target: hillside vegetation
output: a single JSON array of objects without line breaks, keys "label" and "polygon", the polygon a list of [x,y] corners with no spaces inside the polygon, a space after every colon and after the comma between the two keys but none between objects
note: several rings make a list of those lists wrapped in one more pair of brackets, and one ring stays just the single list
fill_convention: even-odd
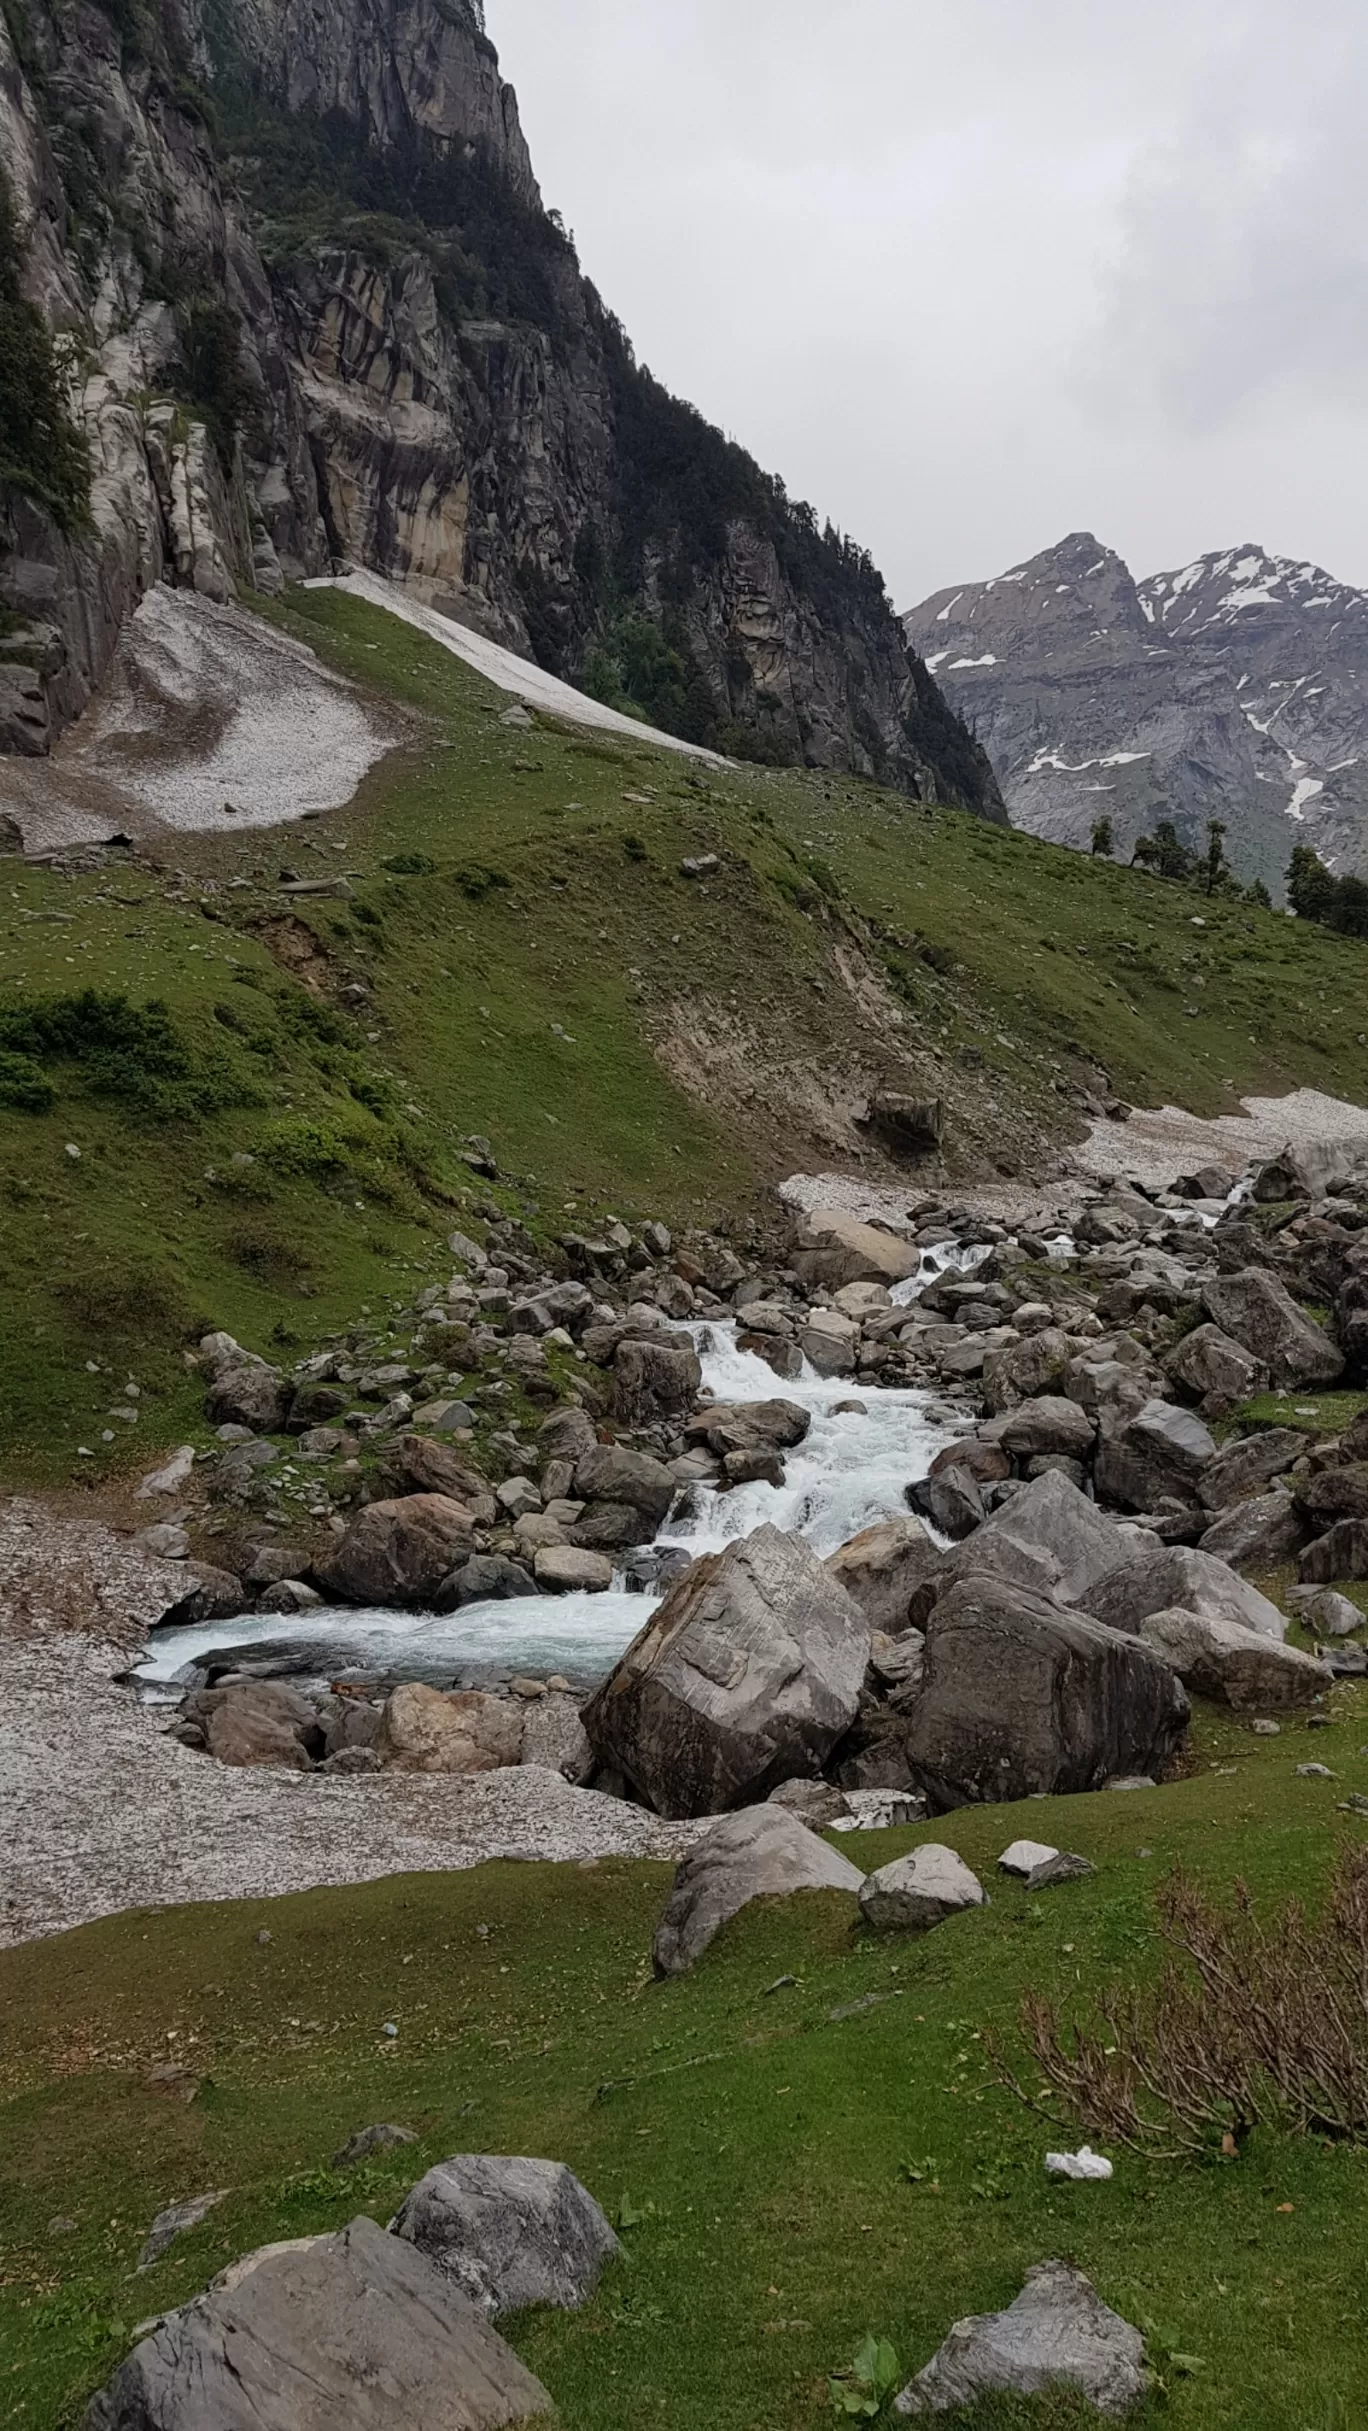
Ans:
[{"label": "hillside vegetation", "polygon": [[[1351,2145],[1256,2130],[1234,2158],[1165,2164],[1118,2153],[1111,2183],[1067,2186],[1045,2177],[1043,2152],[1080,2139],[1031,2113],[999,2083],[987,2044],[996,2031],[1020,2065],[1017,2002],[1031,1986],[1082,2012],[1114,1975],[1143,1976],[1158,1964],[1153,1894],[1177,1861],[1222,1894],[1241,1872],[1261,1905],[1297,1892],[1318,1906],[1335,1838],[1364,1828],[1336,1803],[1368,1783],[1366,1691],[1340,1688],[1331,1727],[1263,1740],[1205,1714],[1190,1778],[1150,1792],[1033,1804],[1029,1830],[1090,1857],[1097,1876],[1033,1896],[995,1874],[995,1858],[1019,1828],[1013,1810],[986,1808],[840,1843],[870,1867],[929,1837],[953,1844],[984,1877],[992,1903],[921,1940],[870,1937],[839,1894],[810,1895],[737,1918],[690,1977],[653,1985],[647,1955],[669,1868],[610,1859],[587,1867],[504,1865],[289,1898],[128,1915],[1,1956],[0,2419],[30,2431],[68,2426],[126,2349],[132,2327],[259,2242],[332,2229],[363,2210],[385,2223],[408,2184],[453,2150],[546,2154],[569,2162],[620,2225],[626,2253],[582,2312],[522,2314],[503,2327],[557,2399],[566,2431],[814,2431],[831,2417],[825,2376],[848,2364],[867,2330],[891,2339],[908,2378],[960,2315],[1008,2302],[1029,2263],[1070,2256],[1145,2334],[1158,2385],[1133,2422],[1201,2431],[1363,2431],[1368,2332],[1358,2289],[1367,2156]],[[1068,2399],[985,2405],[946,2420],[979,2431],[1063,2431],[1098,2419]],[[158,2209],[210,2188],[229,2189],[223,2204],[146,2275],[134,2276],[141,2241]],[[421,2141],[341,2172],[330,2158],[355,2129],[378,2119],[409,2125]],[[189,2102],[155,2091],[148,2070],[170,2058],[184,2069]],[[1312,1756],[1337,1778],[1298,1778]]]},{"label": "hillside vegetation", "polygon": [[[347,810],[289,828],[174,837],[87,868],[7,864],[0,887],[0,1429],[8,1481],[99,1476],[203,1424],[181,1351],[211,1324],[265,1351],[296,1350],[446,1270],[445,1234],[482,1199],[516,1209],[537,1233],[557,1233],[607,1209],[674,1222],[771,1220],[771,1186],[788,1172],[850,1163],[862,1152],[849,1110],[881,1084],[946,1098],[950,1176],[1041,1171],[1088,1093],[1233,1110],[1240,1092],[1311,1084],[1362,1100],[1368,1087],[1363,945],[1245,904],[1214,900],[850,780],[750,766],[714,770],[649,746],[538,720],[532,732],[500,723],[508,702],[436,645],[365,604],[321,590],[269,611],[344,671],[413,712],[413,740],[376,769]],[[478,1178],[466,1160],[471,1135],[488,1140],[501,1178]],[[333,895],[282,895],[285,870],[336,883]],[[682,859],[714,853],[722,866],[703,881],[682,874]],[[139,1385],[137,1428],[107,1414]],[[913,1196],[939,1171],[906,1168]]]}]

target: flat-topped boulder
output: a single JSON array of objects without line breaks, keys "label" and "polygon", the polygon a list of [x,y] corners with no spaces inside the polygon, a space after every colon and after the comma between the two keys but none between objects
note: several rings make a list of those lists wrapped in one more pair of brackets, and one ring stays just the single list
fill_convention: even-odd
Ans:
[{"label": "flat-topped boulder", "polygon": [[909,1279],[917,1273],[920,1262],[919,1253],[897,1237],[839,1210],[818,1207],[807,1213],[799,1224],[792,1263],[806,1288],[824,1287],[833,1291],[853,1282],[872,1281],[888,1285]]}]

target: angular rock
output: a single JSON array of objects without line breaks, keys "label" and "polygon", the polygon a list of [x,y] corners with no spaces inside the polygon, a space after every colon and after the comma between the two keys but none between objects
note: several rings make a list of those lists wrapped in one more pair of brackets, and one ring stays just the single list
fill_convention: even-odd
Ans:
[{"label": "angular rock", "polygon": [[601,1763],[620,1771],[658,1812],[673,1818],[721,1811],[744,1800],[757,1800],[784,1779],[816,1772],[855,1717],[870,1653],[870,1628],[863,1613],[802,1539],[766,1526],[720,1554],[706,1555],[681,1576],[585,1710],[584,1721]]},{"label": "angular rock", "polygon": [[427,1607],[461,1558],[476,1551],[472,1517],[467,1508],[444,1494],[428,1493],[369,1504],[353,1519],[332,1555],[319,1564],[318,1574],[324,1590],[347,1602],[361,1605]]},{"label": "angular rock", "polygon": [[233,2265],[192,2302],[160,2319],[88,2407],[84,2431],[285,2431],[494,2431],[498,2426],[551,2420],[554,2402],[488,2322],[412,2245],[362,2217],[334,2234],[264,2248]]},{"label": "angular rock", "polygon": [[867,1876],[858,1895],[866,1923],[876,1932],[925,1931],[965,1909],[982,1906],[986,1899],[981,1883],[956,1852],[939,1844],[927,1843]]},{"label": "angular rock", "polygon": [[1218,1453],[1214,1439],[1198,1415],[1173,1403],[1153,1397],[1119,1427],[1104,1430],[1098,1444],[1094,1474],[1098,1496],[1131,1511],[1150,1511],[1169,1497],[1195,1505],[1203,1473]]},{"label": "angular rock", "polygon": [[442,1495],[463,1505],[480,1524],[490,1524],[495,1516],[489,1483],[470,1463],[451,1448],[424,1435],[409,1433],[400,1437],[396,1454],[406,1483],[416,1493]]},{"label": "angular rock", "polygon": [[1085,1461],[1091,1453],[1097,1431],[1093,1421],[1075,1400],[1058,1396],[1045,1396],[1020,1404],[1012,1413],[999,1438],[1003,1450],[1021,1463],[1040,1456],[1056,1454]]},{"label": "angular rock", "polygon": [[634,1541],[648,1541],[663,1523],[670,1510],[676,1491],[675,1481],[666,1465],[646,1455],[617,1446],[595,1444],[576,1464],[574,1481],[576,1498],[587,1503],[599,1502],[634,1509],[644,1524],[644,1535]]},{"label": "angular rock", "polygon": [[271,1435],[283,1429],[292,1400],[292,1389],[280,1372],[261,1363],[227,1367],[214,1380],[206,1397],[206,1412],[210,1425],[234,1424],[250,1428],[256,1434]]},{"label": "angular rock", "polygon": [[1215,1276],[1204,1285],[1203,1300],[1211,1319],[1267,1368],[1275,1388],[1329,1385],[1343,1373],[1343,1356],[1318,1325],[1300,1309],[1282,1283],[1264,1269],[1252,1267],[1236,1274]]},{"label": "angular rock", "polygon": [[1163,1363],[1170,1378],[1203,1404],[1222,1409],[1235,1407],[1268,1388],[1269,1372],[1263,1362],[1211,1322],[1197,1327],[1184,1337]]},{"label": "angular rock", "polygon": [[419,2139],[414,2131],[394,2124],[378,2123],[354,2132],[333,2156],[331,2166],[338,2170],[351,2166],[375,2152],[402,2148],[416,2143]]},{"label": "angular rock", "polygon": [[916,1274],[920,1263],[919,1253],[904,1242],[839,1210],[815,1209],[806,1214],[799,1227],[793,1265],[805,1287],[835,1289],[866,1279],[891,1286]]},{"label": "angular rock", "polygon": [[193,1582],[175,1604],[169,1607],[156,1625],[163,1628],[199,1626],[237,1615],[244,1609],[245,1593],[241,1580],[235,1575],[198,1561],[191,1566]]},{"label": "angular rock", "polygon": [[990,1352],[983,1368],[983,1404],[990,1415],[998,1415],[1033,1399],[1062,1393],[1075,1346],[1061,1328],[1052,1325],[1022,1340]]},{"label": "angular rock", "polygon": [[1311,1656],[1228,1619],[1201,1616],[1188,1610],[1169,1608],[1149,1613],[1137,1624],[1137,1634],[1163,1658],[1192,1692],[1225,1704],[1238,1712],[1267,1712],[1304,1705],[1330,1685],[1330,1673]]},{"label": "angular rock", "polygon": [[770,1803],[724,1817],[681,1862],[654,1938],[653,1959],[657,1976],[680,1975],[693,1966],[726,1922],[757,1897],[783,1897],[804,1890],[836,1890],[858,1894],[864,1878],[860,1871],[782,1806]]},{"label": "angular rock", "polygon": [[1024,1838],[1013,1841],[997,1860],[999,1870],[1026,1883],[1035,1871],[1056,1859],[1062,1853],[1053,1846]]},{"label": "angular rock", "polygon": [[958,1542],[976,1532],[986,1517],[986,1507],[981,1486],[968,1463],[955,1461],[933,1468],[922,1489],[926,1511],[933,1525],[943,1534]]},{"label": "angular rock", "polygon": [[849,1813],[846,1793],[824,1780],[794,1779],[782,1783],[769,1794],[768,1803],[785,1809],[812,1831],[817,1832],[827,1828]]},{"label": "angular rock", "polygon": [[1231,1621],[1279,1643],[1286,1636],[1286,1619],[1276,1606],[1226,1564],[1205,1552],[1181,1546],[1144,1546],[1131,1551],[1121,1565],[1078,1599],[1092,1617],[1118,1630],[1136,1633],[1147,1614],[1167,1608],[1182,1608],[1200,1616]]},{"label": "angular rock", "polygon": [[1309,1519],[1321,1528],[1341,1519],[1368,1520],[1368,1465],[1352,1463],[1322,1471],[1296,1487],[1296,1501]]},{"label": "angular rock", "polygon": [[1078,2389],[1101,2414],[1120,2419],[1141,2401],[1148,2387],[1142,2335],[1100,2300],[1090,2281],[1070,2263],[1048,2262],[1029,2269],[1022,2292],[1005,2311],[958,2320],[937,2353],[894,2401],[893,2412],[905,2416],[945,2412],[972,2405],[980,2397],[1003,2391],[1034,2398],[1062,2386]]},{"label": "angular rock", "polygon": [[538,1765],[557,1772],[577,1787],[588,1779],[594,1768],[593,1752],[581,1719],[577,1698],[555,1691],[529,1706],[524,1716],[521,1761],[525,1765]]},{"label": "angular rock", "polygon": [[443,1692],[419,1682],[398,1687],[387,1699],[375,1744],[381,1763],[389,1769],[424,1774],[475,1774],[520,1763],[524,1723],[519,1705],[478,1691]]},{"label": "angular rock", "polygon": [[298,1771],[310,1771],[313,1758],[310,1740],[321,1740],[316,1709],[303,1693],[283,1682],[247,1681],[196,1692],[182,1703],[181,1714],[202,1724],[207,1750],[217,1761],[236,1768],[279,1766]]},{"label": "angular rock", "polygon": [[672,1337],[657,1342],[625,1341],[619,1344],[613,1361],[615,1409],[620,1420],[630,1427],[683,1418],[695,1406],[703,1377],[698,1356],[691,1343]]},{"label": "angular rock", "polygon": [[856,1371],[860,1332],[859,1326],[833,1309],[820,1309],[814,1312],[798,1338],[805,1358],[820,1377],[850,1376]]},{"label": "angular rock", "polygon": [[459,1564],[442,1584],[432,1600],[432,1609],[440,1614],[449,1614],[471,1603],[536,1595],[539,1591],[537,1581],[530,1570],[508,1556],[475,1554]]},{"label": "angular rock", "polygon": [[597,1447],[597,1438],[593,1425],[582,1409],[566,1407],[555,1411],[543,1422],[538,1431],[538,1439],[543,1461],[566,1461],[573,1465]]},{"label": "angular rock", "polygon": [[1225,1511],[1231,1504],[1260,1491],[1275,1478],[1281,1476],[1307,1450],[1307,1439],[1296,1429],[1270,1429],[1228,1442],[1202,1473],[1198,1490],[1203,1506],[1214,1513]]},{"label": "angular rock", "polygon": [[1323,1638],[1342,1639],[1355,1634],[1365,1626],[1365,1615],[1352,1600],[1330,1588],[1315,1590],[1293,1590],[1288,1600],[1295,1601],[1297,1616],[1310,1629]]},{"label": "angular rock", "polygon": [[1323,1535],[1314,1540],[1301,1555],[1298,1568],[1299,1581],[1304,1584],[1331,1584],[1340,1580],[1353,1582],[1368,1578],[1368,1521],[1346,1519],[1336,1523]]},{"label": "angular rock", "polygon": [[459,2154],[435,2166],[409,2191],[393,2222],[393,2233],[413,2246],[481,2312],[492,2318],[539,2304],[571,2310],[588,2300],[606,2263],[620,2252],[619,2241],[598,2205],[565,2165],[546,2160]]},{"label": "angular rock", "polygon": [[971,1574],[942,1596],[928,1623],[923,1684],[908,1724],[907,1750],[915,1776],[938,1808],[1095,1789],[1114,1774],[1159,1772],[1188,1724],[1188,1700],[1171,1669],[1138,1640],[1107,1629],[1093,1619],[998,1577]]},{"label": "angular rock", "polygon": [[137,2270],[141,2272],[153,2267],[179,2236],[199,2225],[226,2197],[226,2190],[213,2190],[169,2207],[156,2215],[138,2257]]},{"label": "angular rock", "polygon": [[944,1559],[938,1578],[945,1589],[970,1572],[988,1573],[1068,1603],[1079,1601],[1127,1557],[1127,1542],[1115,1523],[1065,1477],[1053,1471],[1017,1491],[991,1515],[969,1541]]},{"label": "angular rock", "polygon": [[940,1566],[943,1555],[919,1519],[910,1516],[878,1523],[860,1532],[825,1560],[828,1572],[860,1607],[872,1628],[896,1638],[909,1627],[909,1604],[914,1590]]},{"label": "angular rock", "polygon": [[1295,1498],[1283,1490],[1249,1498],[1221,1514],[1199,1539],[1199,1549],[1220,1559],[1236,1569],[1270,1569],[1298,1554],[1306,1540],[1309,1529]]}]

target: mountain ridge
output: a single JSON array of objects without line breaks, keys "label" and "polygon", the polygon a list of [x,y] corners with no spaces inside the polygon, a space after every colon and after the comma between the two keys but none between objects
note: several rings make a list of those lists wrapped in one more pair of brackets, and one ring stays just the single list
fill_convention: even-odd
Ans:
[{"label": "mountain ridge", "polygon": [[1119,555],[1082,531],[985,583],[945,587],[903,616],[904,632],[989,751],[1015,824],[1057,841],[1086,847],[1096,818],[1110,818],[1120,851],[1168,817],[1190,848],[1203,848],[1209,818],[1226,822],[1228,854],[1241,875],[1280,888],[1293,845],[1307,842],[1334,869],[1357,870],[1368,857],[1368,597],[1308,561],[1273,556],[1252,542],[1137,581]]},{"label": "mountain ridge", "polygon": [[710,748],[870,776],[1003,819],[992,771],[909,654],[874,564],[643,370],[540,195],[510,84],[469,0],[156,0],[10,0],[0,23],[0,152],[15,193],[13,271],[55,341],[92,458],[91,521],[66,525],[11,480],[0,504],[0,743],[41,753],[101,681],[125,617],[151,583],[166,578],[217,598],[280,587],[352,560],[394,578],[556,673]]}]

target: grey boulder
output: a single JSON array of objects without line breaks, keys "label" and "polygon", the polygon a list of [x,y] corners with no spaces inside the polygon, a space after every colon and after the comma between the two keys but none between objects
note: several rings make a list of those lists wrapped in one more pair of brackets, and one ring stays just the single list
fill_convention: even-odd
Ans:
[{"label": "grey boulder", "polygon": [[785,1779],[815,1773],[855,1718],[871,1650],[871,1632],[864,1614],[801,1538],[766,1526],[721,1553],[705,1556],[683,1573],[584,1710],[585,1727],[601,1764],[620,1771],[658,1813],[672,1818],[720,1812],[748,1800],[759,1800]]},{"label": "grey boulder", "polygon": [[908,1724],[906,1751],[915,1777],[938,1808],[1097,1789],[1111,1776],[1159,1773],[1190,1718],[1187,1697],[1171,1668],[1142,1643],[1014,1583],[981,1574],[967,1576],[939,1601],[928,1623],[923,1684]]},{"label": "grey boulder", "polygon": [[1147,1614],[1137,1625],[1137,1633],[1166,1661],[1189,1689],[1241,1712],[1265,1712],[1303,1705],[1332,1684],[1329,1672],[1309,1655],[1228,1619],[1200,1615],[1186,1609],[1163,1609]]},{"label": "grey boulder", "polygon": [[992,1514],[968,1542],[944,1559],[937,1577],[945,1589],[972,1572],[990,1574],[1068,1603],[1080,1600],[1127,1556],[1127,1544],[1117,1525],[1064,1475],[1051,1470],[1013,1495]]},{"label": "grey boulder", "polygon": [[409,2244],[363,2216],[334,2234],[259,2249],[223,2273],[199,2298],[160,2319],[89,2406],[84,2431],[313,2431],[495,2431],[498,2426],[551,2419],[553,2400],[478,2310]]},{"label": "grey boulder", "polygon": [[362,1605],[430,1607],[458,1562],[476,1551],[472,1516],[466,1507],[443,1494],[425,1493],[370,1504],[357,1515],[318,1575],[325,1590],[345,1601]]},{"label": "grey boulder", "polygon": [[1204,1287],[1204,1303],[1212,1320],[1267,1368],[1274,1387],[1306,1387],[1334,1383],[1343,1372],[1343,1356],[1318,1325],[1296,1303],[1281,1282],[1261,1268],[1249,1268],[1237,1274],[1212,1278]]},{"label": "grey boulder", "polygon": [[1060,1455],[1085,1461],[1091,1453],[1096,1434],[1095,1422],[1076,1400],[1057,1396],[1044,1396],[1021,1404],[1010,1416],[998,1439],[1009,1456],[1022,1462],[1041,1456]]},{"label": "grey boulder", "polygon": [[1270,1569],[1298,1554],[1307,1539],[1308,1527],[1297,1501],[1283,1488],[1263,1495],[1253,1496],[1221,1513],[1199,1540],[1199,1548],[1236,1568]]},{"label": "grey boulder", "polygon": [[858,1894],[865,1877],[853,1864],[807,1828],[784,1806],[770,1803],[722,1818],[693,1848],[679,1866],[653,1941],[653,1963],[658,1977],[687,1973],[726,1922],[754,1899],[811,1890],[834,1890]]},{"label": "grey boulder", "polygon": [[1296,1429],[1270,1429],[1228,1442],[1200,1477],[1199,1494],[1203,1505],[1214,1513],[1222,1512],[1234,1503],[1258,1492],[1290,1468],[1307,1450],[1307,1439]]},{"label": "grey boulder", "polygon": [[1119,2419],[1139,2403],[1147,2388],[1143,2338],[1138,2331],[1102,2302],[1089,2280],[1071,2264],[1052,2260],[1029,2269],[1021,2294],[1003,2311],[958,2320],[934,2357],[894,2401],[893,2412],[906,2416],[952,2411],[997,2391],[1037,2397],[1062,2387],[1078,2389],[1100,2413]]},{"label": "grey boulder", "polygon": [[1166,1608],[1182,1608],[1202,1616],[1231,1621],[1279,1642],[1286,1635],[1286,1618],[1275,1605],[1225,1563],[1207,1552],[1179,1546],[1164,1547],[1152,1540],[1133,1548],[1124,1562],[1079,1600],[1094,1618],[1117,1630],[1135,1632],[1148,1614]]},{"label": "grey boulder", "polygon": [[826,1570],[860,1607],[872,1628],[896,1637],[908,1628],[910,1600],[915,1589],[937,1570],[944,1556],[920,1519],[910,1516],[882,1521],[861,1531],[826,1559]]},{"label": "grey boulder", "polygon": [[1129,1511],[1149,1511],[1167,1497],[1196,1504],[1203,1472],[1217,1454],[1216,1442],[1197,1414],[1160,1398],[1151,1398],[1132,1416],[1102,1434],[1096,1455],[1095,1480],[1099,1495]]},{"label": "grey boulder", "polygon": [[575,2308],[591,2295],[606,2262],[619,2252],[619,2242],[601,2209],[566,2165],[548,2160],[461,2154],[436,2165],[410,2190],[392,2224],[394,2234],[412,2245],[485,2314],[494,2317],[536,2304]]},{"label": "grey boulder", "polygon": [[657,1341],[626,1340],[619,1345],[613,1362],[615,1407],[618,1416],[625,1425],[638,1426],[685,1417],[696,1403],[702,1380],[701,1364],[691,1342],[676,1336]]},{"label": "grey boulder", "polygon": [[986,1903],[982,1884],[956,1852],[940,1844],[927,1843],[867,1876],[858,1896],[865,1920],[875,1932],[926,1931],[953,1915]]},{"label": "grey boulder", "polygon": [[1184,1337],[1164,1362],[1169,1377],[1196,1399],[1215,1410],[1235,1406],[1267,1388],[1270,1375],[1261,1360],[1211,1322],[1197,1327]]}]

